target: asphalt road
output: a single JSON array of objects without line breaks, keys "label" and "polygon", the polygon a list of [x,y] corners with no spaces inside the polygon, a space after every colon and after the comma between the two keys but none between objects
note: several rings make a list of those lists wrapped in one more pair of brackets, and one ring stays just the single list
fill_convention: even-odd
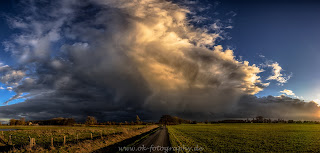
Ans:
[{"label": "asphalt road", "polygon": [[168,133],[167,128],[163,126],[159,128],[159,130],[154,133],[147,138],[139,144],[134,147],[138,148],[136,147],[142,147],[149,148],[148,150],[142,151],[137,151],[134,153],[148,153],[152,152],[153,153],[163,153],[166,151],[162,150],[166,147],[169,147],[170,145]]}]

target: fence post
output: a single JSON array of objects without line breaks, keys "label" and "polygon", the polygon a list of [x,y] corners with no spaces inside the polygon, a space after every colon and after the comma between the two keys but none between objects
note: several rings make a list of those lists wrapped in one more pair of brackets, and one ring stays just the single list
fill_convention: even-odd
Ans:
[{"label": "fence post", "polygon": [[35,138],[30,138],[30,147],[31,149],[35,146],[36,142],[35,144]]},{"label": "fence post", "polygon": [[64,136],[64,140],[63,145],[64,147],[66,143],[66,136]]},{"label": "fence post", "polygon": [[93,139],[92,132],[91,134],[91,139]]},{"label": "fence post", "polygon": [[51,137],[51,147],[54,147],[53,142],[53,137]]},{"label": "fence post", "polygon": [[9,138],[9,143],[8,141],[9,145],[12,145],[12,135],[10,135]]},{"label": "fence post", "polygon": [[31,150],[33,146],[33,142],[32,144],[33,141],[33,138],[30,138],[30,148]]}]

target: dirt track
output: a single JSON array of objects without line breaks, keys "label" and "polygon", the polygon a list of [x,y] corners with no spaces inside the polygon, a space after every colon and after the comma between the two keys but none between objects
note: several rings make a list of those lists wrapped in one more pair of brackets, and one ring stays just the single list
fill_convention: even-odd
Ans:
[{"label": "dirt track", "polygon": [[[137,147],[135,148],[139,147],[143,147],[143,146],[147,148],[154,147],[159,147],[157,146],[165,147],[169,147],[170,145],[169,139],[168,132],[166,128],[167,127],[161,126],[158,131],[151,135],[139,144],[135,146]],[[150,149],[149,149],[145,151],[138,151],[134,153],[150,153]],[[163,151],[152,151],[152,153],[163,153]],[[155,148],[154,150],[156,150]]]},{"label": "dirt track", "polygon": [[[166,151],[156,151],[155,147],[169,147],[170,143],[167,128],[163,126],[161,127],[160,127],[150,131],[125,140],[109,146],[94,151],[91,153],[111,153],[116,152],[145,153],[151,153],[149,152],[156,153],[163,153]],[[130,150],[125,151],[125,150],[120,151],[119,148],[125,147],[128,146],[138,150],[134,151],[128,151]],[[133,146],[129,144],[137,144]],[[150,147],[152,147],[151,151],[150,152]],[[137,139],[139,141],[136,143]],[[140,148],[144,148],[144,150],[142,149]],[[147,138],[142,138],[145,137]],[[167,152],[170,153],[172,152]]]}]

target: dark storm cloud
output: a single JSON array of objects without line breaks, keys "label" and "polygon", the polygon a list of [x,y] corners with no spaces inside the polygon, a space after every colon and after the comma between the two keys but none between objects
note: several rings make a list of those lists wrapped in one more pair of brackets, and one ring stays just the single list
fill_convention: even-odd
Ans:
[{"label": "dark storm cloud", "polygon": [[[206,28],[197,28],[190,25],[186,16],[190,11],[170,2],[145,0],[139,1],[113,0],[91,0],[89,1],[69,1],[41,2],[31,1],[31,5],[24,16],[10,22],[13,27],[20,29],[22,33],[13,37],[12,40],[4,43],[7,50],[11,52],[21,66],[18,71],[25,74],[13,88],[17,95],[11,98],[8,102],[17,98],[27,98],[26,102],[0,107],[0,114],[2,118],[25,116],[30,119],[43,119],[55,117],[72,117],[80,119],[88,115],[92,115],[104,120],[122,120],[129,119],[136,114],[142,115],[144,119],[156,119],[160,115],[166,113],[188,116],[193,114],[221,116],[239,112],[240,116],[247,109],[247,116],[255,115],[264,108],[271,108],[280,113],[281,107],[293,108],[304,107],[317,109],[319,107],[313,105],[309,107],[309,103],[302,103],[296,106],[289,102],[282,103],[271,101],[264,105],[260,104],[264,100],[252,98],[245,102],[242,97],[252,95],[264,89],[268,84],[261,81],[258,75],[262,70],[255,65],[251,65],[246,61],[236,61],[232,50],[225,50],[220,46],[215,46],[214,41],[221,37],[220,33],[210,33]],[[309,109],[301,109],[302,113]],[[0,82],[7,83],[3,78]],[[23,92],[28,95],[21,96]]]},{"label": "dark storm cloud", "polygon": [[312,101],[310,102],[304,102],[303,100],[287,97],[282,95],[277,97],[271,96],[264,97],[258,98],[254,96],[244,96],[240,99],[238,104],[234,112],[229,114],[228,117],[239,118],[243,118],[259,116],[260,115],[268,118],[272,118],[277,119],[277,118],[284,119],[310,120],[319,120],[319,109],[318,104]]}]

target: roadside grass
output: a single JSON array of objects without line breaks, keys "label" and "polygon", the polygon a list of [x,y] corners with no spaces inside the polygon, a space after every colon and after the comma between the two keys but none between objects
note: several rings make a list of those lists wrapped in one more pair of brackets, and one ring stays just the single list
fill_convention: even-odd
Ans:
[{"label": "roadside grass", "polygon": [[224,124],[195,124],[197,125],[187,124],[168,126],[168,130],[171,144],[174,147],[182,146],[189,147],[202,147],[205,149],[201,152],[320,152],[320,124],[269,124],[266,123],[248,124],[235,123],[237,124],[228,123]]},{"label": "roadside grass", "polygon": [[[94,126],[90,127],[68,126],[0,126],[0,129],[19,129],[15,131],[6,131],[0,132],[0,146],[6,147],[7,146],[11,146],[11,152],[23,152],[27,151],[40,152],[48,152],[46,151],[55,152],[62,152],[68,150],[74,150],[71,152],[77,152],[77,150],[82,150],[82,152],[91,152],[88,149],[92,151],[120,141],[131,137],[141,133],[149,131],[154,128],[159,127],[155,125],[109,125],[107,126]],[[36,146],[30,149],[30,138],[35,138]],[[51,138],[53,138],[53,142],[54,146],[51,145]],[[66,139],[66,143],[64,146],[64,136]],[[92,133],[92,139],[90,138]],[[83,147],[84,149],[80,149]]]},{"label": "roadside grass", "polygon": [[111,144],[113,145],[108,145],[108,146],[95,151],[92,153],[101,153],[110,152],[115,153],[124,152],[126,152],[122,149],[136,146],[147,138],[151,135],[155,133],[155,132],[159,130],[159,127],[152,129],[139,135],[137,135],[133,137],[129,138],[117,143]]}]

